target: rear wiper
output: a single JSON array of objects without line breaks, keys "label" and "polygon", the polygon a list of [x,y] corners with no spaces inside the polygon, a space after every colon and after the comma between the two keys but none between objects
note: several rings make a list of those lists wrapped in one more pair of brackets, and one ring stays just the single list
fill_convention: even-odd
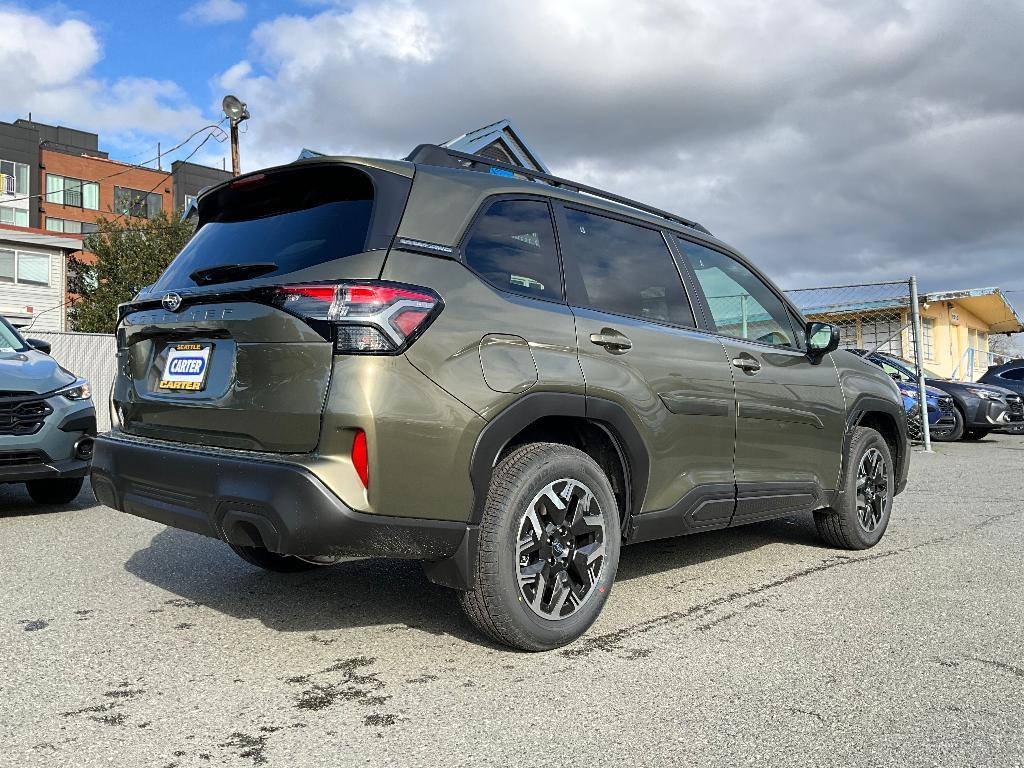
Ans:
[{"label": "rear wiper", "polygon": [[189,276],[192,281],[198,285],[205,285],[254,278],[277,270],[278,266],[273,263],[250,263],[246,264],[230,263],[215,266],[194,271]]}]

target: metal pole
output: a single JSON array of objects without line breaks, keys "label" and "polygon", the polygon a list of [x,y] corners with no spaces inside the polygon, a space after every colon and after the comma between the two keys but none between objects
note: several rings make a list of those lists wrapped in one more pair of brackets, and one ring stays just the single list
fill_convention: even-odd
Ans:
[{"label": "metal pole", "polygon": [[925,378],[922,363],[922,353],[921,346],[922,332],[916,276],[910,276],[911,306],[910,310],[914,337],[914,358],[917,369],[918,377],[919,400],[922,424],[924,447],[925,452],[931,452],[931,443],[927,404]]},{"label": "metal pole", "polygon": [[232,175],[236,176],[240,175],[239,140],[238,122],[231,119],[230,128],[230,137],[232,164]]}]

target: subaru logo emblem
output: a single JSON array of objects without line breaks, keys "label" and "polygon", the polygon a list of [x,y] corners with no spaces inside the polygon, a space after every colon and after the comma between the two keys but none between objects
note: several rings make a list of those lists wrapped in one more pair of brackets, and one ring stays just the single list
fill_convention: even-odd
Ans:
[{"label": "subaru logo emblem", "polygon": [[182,298],[178,293],[170,292],[163,297],[162,302],[163,307],[169,311],[175,312],[182,306]]}]

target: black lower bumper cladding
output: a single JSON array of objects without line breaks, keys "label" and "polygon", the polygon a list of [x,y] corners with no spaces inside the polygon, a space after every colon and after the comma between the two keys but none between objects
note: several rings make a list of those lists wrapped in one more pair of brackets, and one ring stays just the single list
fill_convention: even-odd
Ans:
[{"label": "black lower bumper cladding", "polygon": [[96,497],[105,505],[150,520],[244,546],[261,546],[271,551],[290,555],[370,555],[438,561],[454,556],[463,546],[468,526],[464,523],[384,516],[351,510],[312,473],[297,465],[147,443],[106,435],[96,439],[91,476]]}]

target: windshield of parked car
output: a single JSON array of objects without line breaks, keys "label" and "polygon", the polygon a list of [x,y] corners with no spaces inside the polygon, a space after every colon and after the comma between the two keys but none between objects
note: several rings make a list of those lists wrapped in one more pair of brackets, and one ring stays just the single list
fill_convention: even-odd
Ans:
[{"label": "windshield of parked car", "polygon": [[13,327],[8,322],[5,318],[0,317],[0,352],[20,352],[29,349],[28,345],[24,341]]}]

